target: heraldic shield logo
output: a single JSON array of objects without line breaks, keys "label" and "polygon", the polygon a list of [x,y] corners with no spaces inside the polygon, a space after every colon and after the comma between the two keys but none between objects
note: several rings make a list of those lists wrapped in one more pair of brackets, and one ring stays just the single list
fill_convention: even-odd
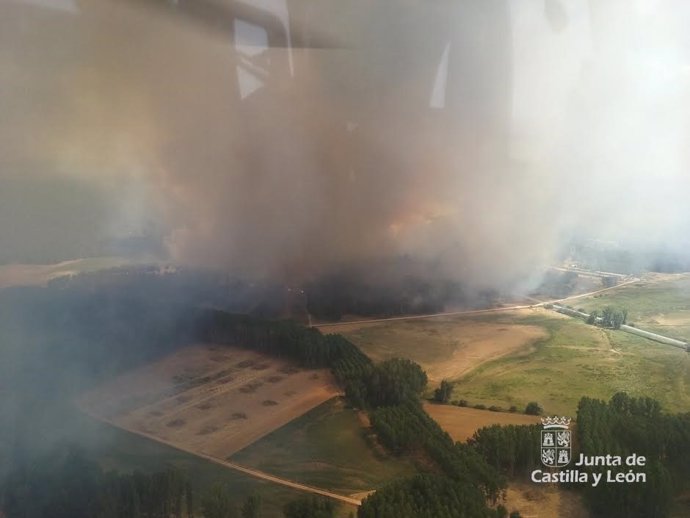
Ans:
[{"label": "heraldic shield logo", "polygon": [[571,451],[572,439],[569,427],[571,419],[566,417],[546,417],[541,419],[543,427],[541,434],[541,459],[543,464],[548,467],[563,467],[569,464],[571,457]]}]

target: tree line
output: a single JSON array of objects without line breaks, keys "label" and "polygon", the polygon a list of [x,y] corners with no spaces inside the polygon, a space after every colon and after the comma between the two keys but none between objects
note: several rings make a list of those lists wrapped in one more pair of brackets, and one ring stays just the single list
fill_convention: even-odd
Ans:
[{"label": "tree line", "polygon": [[[397,455],[421,455],[429,460],[428,473],[404,479],[381,488],[362,503],[357,517],[403,518],[410,516],[469,517],[505,517],[506,509],[493,507],[506,487],[506,477],[524,474],[538,464],[538,426],[494,426],[478,430],[470,441],[456,444],[421,407],[420,397],[427,385],[426,373],[414,362],[400,358],[374,364],[359,348],[340,335],[326,335],[293,322],[264,320],[212,310],[202,310],[189,335],[204,341],[236,345],[290,359],[309,368],[330,368],[343,387],[350,404],[369,411],[372,425],[381,443]],[[57,517],[188,517],[195,508],[208,518],[253,516],[260,504],[255,501],[236,506],[228,492],[217,488],[197,499],[188,482],[175,471],[149,475],[103,473],[98,467],[75,455],[18,466],[0,490],[1,509],[9,517]],[[586,455],[639,453],[648,457],[648,483],[634,491],[620,484],[602,484],[596,488],[583,488],[593,516],[664,518],[667,514],[673,493],[681,490],[671,480],[687,480],[690,469],[690,414],[670,415],[662,413],[659,403],[649,398],[634,398],[618,393],[608,403],[583,397],[578,408],[578,443]],[[285,507],[284,513],[287,518],[332,518],[333,503],[307,498]],[[448,385],[439,388],[442,396],[453,389]]]},{"label": "tree line", "polygon": [[[465,444],[456,444],[422,408],[420,398],[427,384],[427,376],[418,364],[406,359],[396,358],[375,364],[351,342],[339,335],[322,335],[318,330],[306,328],[293,322],[270,321],[213,311],[208,313],[200,328],[200,339],[220,343],[229,343],[292,359],[307,367],[330,367],[343,387],[349,404],[369,411],[373,428],[383,445],[398,454],[421,453],[434,464],[437,476],[426,479],[409,478],[396,486],[387,486],[378,490],[374,496],[366,499],[358,512],[359,517],[375,516],[385,517],[412,516],[407,510],[410,499],[419,503],[416,508],[426,508],[431,516],[445,516],[452,512],[449,516],[495,516],[488,503],[495,503],[505,487],[505,479],[496,469],[487,463],[475,447]],[[441,495],[450,486],[456,487],[456,498],[462,497],[455,511],[444,510],[442,502],[436,500],[436,505],[428,501],[435,485]],[[402,486],[408,498],[400,502],[395,496]],[[481,509],[481,514],[464,514],[470,509]]]},{"label": "tree line", "polygon": [[[62,446],[52,449],[49,454],[39,456],[12,471],[0,486],[0,516],[12,518],[260,518],[262,514],[262,499],[254,494],[238,502],[228,485],[216,484],[198,496],[189,479],[175,468],[147,474],[138,471],[128,474],[106,472],[80,449],[72,446]],[[283,511],[284,518],[335,518],[336,505],[328,499],[314,496],[303,496],[284,504]]]},{"label": "tree line", "polygon": [[511,477],[527,475],[540,464],[540,452],[539,448],[541,427],[537,425],[492,425],[477,430],[468,443],[473,446],[490,465]]},{"label": "tree line", "polygon": [[168,470],[151,474],[145,474],[137,471],[131,474],[105,473],[98,464],[84,455],[79,449],[62,447],[53,449],[48,455],[39,457],[16,468],[8,475],[0,488],[1,509],[8,518],[39,518],[43,517],[60,518],[192,518],[195,504],[191,484],[178,470]]},{"label": "tree line", "polygon": [[499,505],[497,509],[488,508],[474,486],[460,483],[443,475],[421,474],[410,478],[395,482],[378,491],[368,498],[359,509],[358,518],[383,518],[387,517],[406,518],[504,518],[508,516],[507,510]]},{"label": "tree line", "polygon": [[[590,484],[574,484],[573,488],[583,493],[592,518],[666,518],[670,512],[673,496],[687,489],[685,485],[690,476],[690,413],[676,414],[664,413],[658,401],[647,397],[632,397],[625,393],[617,393],[608,402],[585,397],[580,400],[577,413],[577,443],[580,453],[589,456],[617,455],[625,458],[633,454],[646,457],[646,465],[637,469],[646,472],[646,483],[632,486],[628,484],[602,483],[595,487]],[[540,427],[535,425],[523,426],[504,426],[494,425],[477,431],[467,443],[474,447],[489,464],[508,476],[524,476],[539,466]],[[620,467],[605,467],[614,473],[626,473],[631,467],[624,465]],[[593,471],[603,468],[582,466],[578,470]]]},{"label": "tree line", "polygon": [[196,335],[199,340],[212,343],[228,344],[251,349],[278,357],[291,359],[306,368],[334,368],[343,379],[348,378],[348,370],[357,370],[372,363],[353,343],[338,335],[323,335],[318,329],[305,327],[292,320],[268,320],[245,315],[233,314],[218,310],[206,310],[200,314],[196,324]]},{"label": "tree line", "polygon": [[[647,475],[647,483],[638,484],[633,488],[625,484],[602,484],[596,488],[587,486],[584,490],[586,500],[594,517],[628,518],[663,518],[668,516],[673,495],[684,489],[681,484],[690,478],[690,414],[664,414],[658,401],[645,397],[632,397],[624,393],[617,393],[607,402],[583,397],[578,405],[577,420],[578,439],[581,451],[584,455],[619,455],[625,457],[632,454],[643,455],[647,460],[643,469]],[[621,466],[620,472],[627,471],[628,466]]]},{"label": "tree line", "polygon": [[[493,426],[481,429],[466,443],[455,443],[421,407],[420,397],[427,385],[426,373],[415,363],[404,359],[394,359],[375,364],[351,342],[339,335],[325,335],[292,322],[267,321],[219,312],[207,312],[200,337],[210,341],[232,343],[271,354],[290,358],[307,367],[329,367],[343,387],[350,404],[369,411],[373,428],[382,444],[397,455],[422,454],[432,462],[434,473],[405,479],[384,487],[365,500],[358,511],[358,517],[399,518],[409,516],[505,516],[505,509],[488,505],[495,504],[506,486],[506,477],[526,474],[539,465],[539,426]],[[659,403],[649,398],[632,398],[624,394],[616,394],[609,403],[583,398],[578,408],[578,437],[582,452],[588,455],[638,453],[648,457],[648,482],[638,491],[620,484],[602,484],[596,488],[584,487],[586,500],[594,516],[664,518],[667,514],[673,492],[679,490],[671,482],[673,473],[681,474],[680,481],[690,475],[690,414],[670,416],[662,413]],[[626,311],[606,307],[603,312],[602,323],[613,327],[626,319]],[[453,388],[447,382],[437,391],[437,397],[445,399]],[[313,513],[303,515],[318,517],[330,511],[312,503]],[[307,502],[293,508],[294,518],[301,518],[299,509],[310,507]],[[447,495],[453,505],[432,495]],[[539,405],[532,404],[531,413],[539,413]]]}]

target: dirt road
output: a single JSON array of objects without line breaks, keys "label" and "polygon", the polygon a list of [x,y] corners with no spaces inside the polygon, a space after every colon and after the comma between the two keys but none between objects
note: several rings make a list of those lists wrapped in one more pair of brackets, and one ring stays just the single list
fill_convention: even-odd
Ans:
[{"label": "dirt road", "polygon": [[106,424],[166,445],[177,450],[202,458],[219,465],[238,471],[254,478],[277,484],[300,491],[318,495],[350,505],[357,506],[361,506],[361,500],[354,498],[330,492],[326,490],[310,486],[282,478],[251,468],[246,467],[232,462],[198,452],[187,449],[152,435],[113,422],[107,419],[88,413],[90,417]]}]

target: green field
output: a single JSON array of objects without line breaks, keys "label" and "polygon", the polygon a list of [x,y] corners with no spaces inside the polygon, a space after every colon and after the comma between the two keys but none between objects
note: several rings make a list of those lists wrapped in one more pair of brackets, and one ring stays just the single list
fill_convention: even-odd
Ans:
[{"label": "green field", "polygon": [[685,340],[690,339],[690,275],[686,274],[666,275],[657,280],[653,277],[647,280],[572,302],[572,306],[590,311],[596,309],[600,310],[609,305],[628,309],[628,322],[632,322],[640,328],[671,337]]},{"label": "green field", "polygon": [[453,397],[475,403],[507,407],[513,404],[522,410],[528,401],[538,401],[548,413],[560,413],[574,415],[579,399],[583,396],[607,399],[616,392],[623,391],[635,396],[648,396],[659,400],[667,411],[687,411],[690,407],[690,356],[684,351],[619,331],[601,330],[576,319],[559,318],[545,315],[526,317],[509,321],[543,326],[549,333],[550,337],[539,341],[534,352],[520,357],[507,357],[486,363],[458,381]]},{"label": "green field", "polygon": [[345,408],[343,401],[339,398],[334,398],[279,429],[234,455],[232,461],[286,478],[347,495],[375,489],[394,479],[416,473],[415,465],[408,459],[391,456],[378,446],[362,424],[355,410]]},{"label": "green field", "polygon": [[[547,331],[547,336],[510,355],[486,361],[458,379],[452,399],[465,399],[471,404],[494,405],[507,408],[513,405],[522,410],[529,401],[538,401],[547,412],[574,415],[579,399],[583,396],[607,399],[617,391],[654,397],[669,411],[690,411],[690,355],[681,350],[622,332],[603,330],[580,321],[540,310],[518,312],[495,313],[427,320],[394,321],[346,330],[345,335],[375,359],[399,356],[411,358],[427,369],[440,369],[450,361],[452,351],[481,325],[493,325],[495,341],[499,342],[518,325],[537,326]],[[631,315],[657,315],[661,309],[677,311],[686,305],[690,308],[690,278],[686,277],[681,283],[650,285],[644,290],[655,295],[648,301],[645,292],[641,294],[626,287],[608,292],[606,297],[572,301],[575,307],[586,307],[590,304],[614,303],[614,297],[628,297]]]},{"label": "green field", "polygon": [[[306,494],[275,484],[258,480],[156,442],[92,420],[86,417],[75,416],[78,422],[81,439],[80,443],[90,455],[97,459],[104,469],[125,472],[140,470],[144,472],[160,471],[171,467],[179,469],[188,477],[195,489],[197,500],[211,487],[218,482],[228,486],[237,504],[241,504],[248,495],[257,494],[262,498],[262,518],[283,518],[282,508],[288,502]],[[346,517],[356,509],[346,505],[339,505],[338,517]]]}]

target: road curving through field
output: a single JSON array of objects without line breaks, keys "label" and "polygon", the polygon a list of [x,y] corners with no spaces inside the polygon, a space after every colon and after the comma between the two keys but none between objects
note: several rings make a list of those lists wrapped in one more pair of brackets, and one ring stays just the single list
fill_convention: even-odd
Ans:
[{"label": "road curving through field", "polygon": [[335,493],[322,489],[279,477],[223,459],[188,449],[147,433],[115,423],[105,418],[90,413],[82,409],[90,417],[96,420],[112,426],[165,445],[188,454],[202,458],[208,461],[219,465],[245,474],[251,477],[273,483],[304,492],[318,495],[343,503],[350,505],[357,506],[361,506],[361,500],[356,498]]}]

